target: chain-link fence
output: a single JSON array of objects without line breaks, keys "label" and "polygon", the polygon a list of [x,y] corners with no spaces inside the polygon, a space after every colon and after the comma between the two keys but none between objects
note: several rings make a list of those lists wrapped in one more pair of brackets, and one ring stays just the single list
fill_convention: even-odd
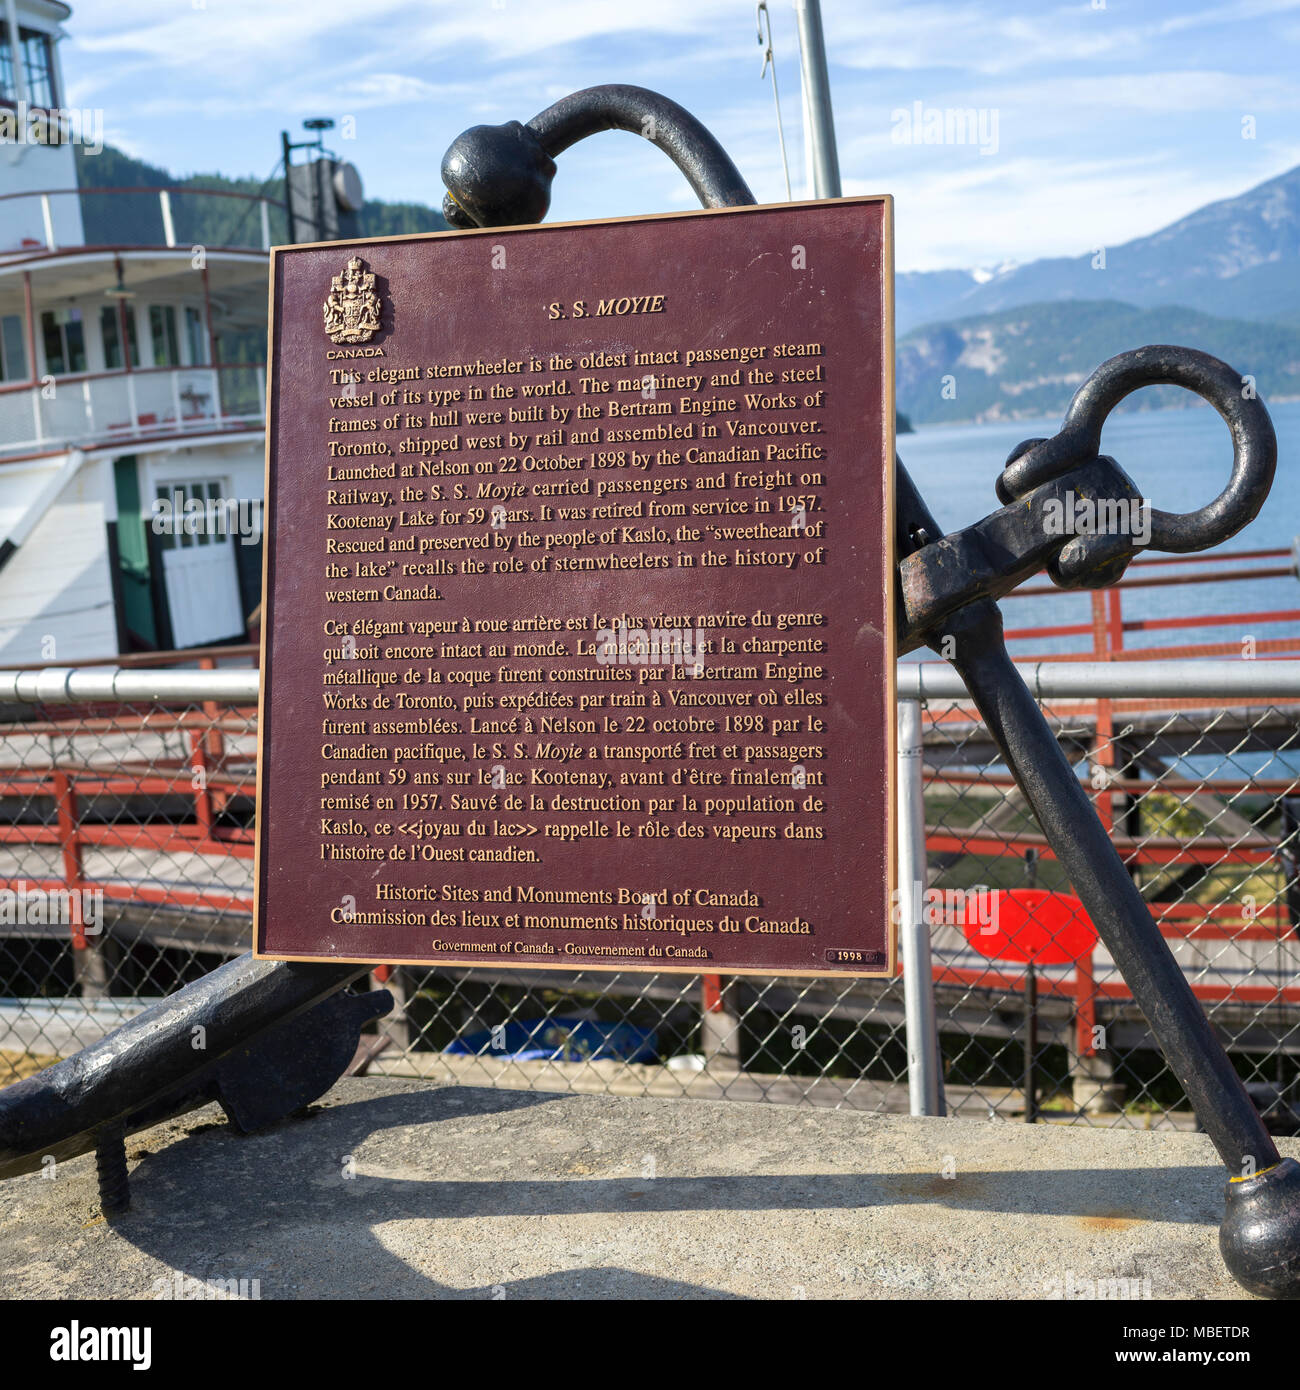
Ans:
[{"label": "chain-link fence", "polygon": [[[186,672],[192,702],[124,701],[111,673],[99,679],[112,698],[13,698],[34,687],[14,683],[0,707],[0,1086],[91,1043],[136,1011],[249,947],[252,891],[257,714],[250,692],[256,673]],[[1190,1127],[1196,1122],[1108,954],[1098,943],[987,731],[965,702],[932,696],[923,702],[922,751],[928,880],[924,891],[946,1112],[1066,1122]],[[908,1110],[908,1058],[902,978],[888,981],[380,967],[376,971],[399,1005],[360,1049],[354,1068],[445,1083],[773,1101],[896,1111]],[[1300,700],[1149,694],[1143,699],[1052,699],[1043,708],[1256,1102],[1277,1133],[1300,1133],[1300,940]],[[124,689],[144,691],[152,677],[135,674]],[[1176,693],[1178,663],[1162,663]]]},{"label": "chain-link fence", "polygon": [[[924,740],[926,841],[933,914],[934,990],[950,1109],[1025,1115],[1026,1097],[1037,1116],[1106,1124],[1194,1127],[1183,1091],[1171,1074],[1109,953],[1100,943],[984,728],[967,704],[931,702],[928,706]],[[1042,707],[1167,941],[1271,1128],[1280,1133],[1300,1133],[1296,1056],[1300,1048],[1300,892],[1297,817],[1300,812],[1300,703],[1228,704],[1203,698],[1138,700],[1057,700]],[[984,887],[1005,919],[999,931],[985,926],[988,913],[969,910],[970,889]],[[1027,962],[1043,942],[1049,964]]]}]

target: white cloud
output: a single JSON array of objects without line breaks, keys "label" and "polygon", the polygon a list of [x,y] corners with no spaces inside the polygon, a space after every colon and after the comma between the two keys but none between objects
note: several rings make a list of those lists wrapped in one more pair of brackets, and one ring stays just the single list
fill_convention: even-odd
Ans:
[{"label": "white cloud", "polygon": [[[1209,202],[1234,196],[1275,171],[1273,167],[1253,173],[1238,169],[1208,178],[1204,171],[1159,158],[1136,155],[1125,161],[1060,161],[1044,158],[1017,160],[996,171],[977,167],[964,171],[903,173],[889,181],[895,197],[897,268],[902,271],[996,264],[1008,260],[1020,262],[1047,256],[1077,256],[1152,233]],[[880,192],[878,180],[847,179],[845,192]]]}]

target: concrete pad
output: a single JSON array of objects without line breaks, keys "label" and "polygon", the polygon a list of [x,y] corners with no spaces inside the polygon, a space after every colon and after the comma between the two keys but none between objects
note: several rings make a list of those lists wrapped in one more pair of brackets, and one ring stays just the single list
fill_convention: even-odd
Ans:
[{"label": "concrete pad", "polygon": [[183,1281],[248,1281],[244,1293],[265,1299],[588,1298],[968,1298],[1125,1297],[1227,1299],[1246,1297],[1225,1273],[1216,1247],[1224,1173],[1204,1135],[911,1118],[733,1102],[550,1094],[366,1078],[342,1081],[310,1114],[248,1138],[233,1134],[213,1107],[130,1139],[133,1207],[110,1224],[100,1216],[90,1156],[62,1165],[52,1181],[37,1174],[0,1183],[0,1294],[9,1298],[154,1298]]}]

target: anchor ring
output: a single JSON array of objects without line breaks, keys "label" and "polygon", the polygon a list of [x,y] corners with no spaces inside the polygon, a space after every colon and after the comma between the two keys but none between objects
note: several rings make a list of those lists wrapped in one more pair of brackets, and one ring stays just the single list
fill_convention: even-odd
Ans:
[{"label": "anchor ring", "polygon": [[1181,554],[1211,548],[1236,534],[1257,515],[1268,494],[1276,471],[1277,444],[1274,429],[1263,403],[1228,364],[1204,352],[1179,346],[1153,345],[1122,353],[1103,363],[1074,394],[1060,433],[1015,453],[997,481],[997,493],[1005,505],[1100,453],[1100,436],[1107,417],[1119,402],[1139,388],[1164,384],[1178,385],[1200,396],[1216,410],[1228,426],[1233,442],[1233,465],[1228,483],[1213,501],[1190,513],[1174,513],[1151,508],[1149,549]]}]

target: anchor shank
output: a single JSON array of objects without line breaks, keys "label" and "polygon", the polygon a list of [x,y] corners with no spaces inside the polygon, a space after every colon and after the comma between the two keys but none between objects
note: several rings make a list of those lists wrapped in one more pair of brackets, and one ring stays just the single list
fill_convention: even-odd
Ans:
[{"label": "anchor shank", "polygon": [[1006,650],[999,609],[984,599],[949,619],[946,630],[956,643],[952,660],[1034,814],[1223,1161],[1238,1176],[1277,1164],[1279,1154],[1236,1072],[1065,755]]}]

